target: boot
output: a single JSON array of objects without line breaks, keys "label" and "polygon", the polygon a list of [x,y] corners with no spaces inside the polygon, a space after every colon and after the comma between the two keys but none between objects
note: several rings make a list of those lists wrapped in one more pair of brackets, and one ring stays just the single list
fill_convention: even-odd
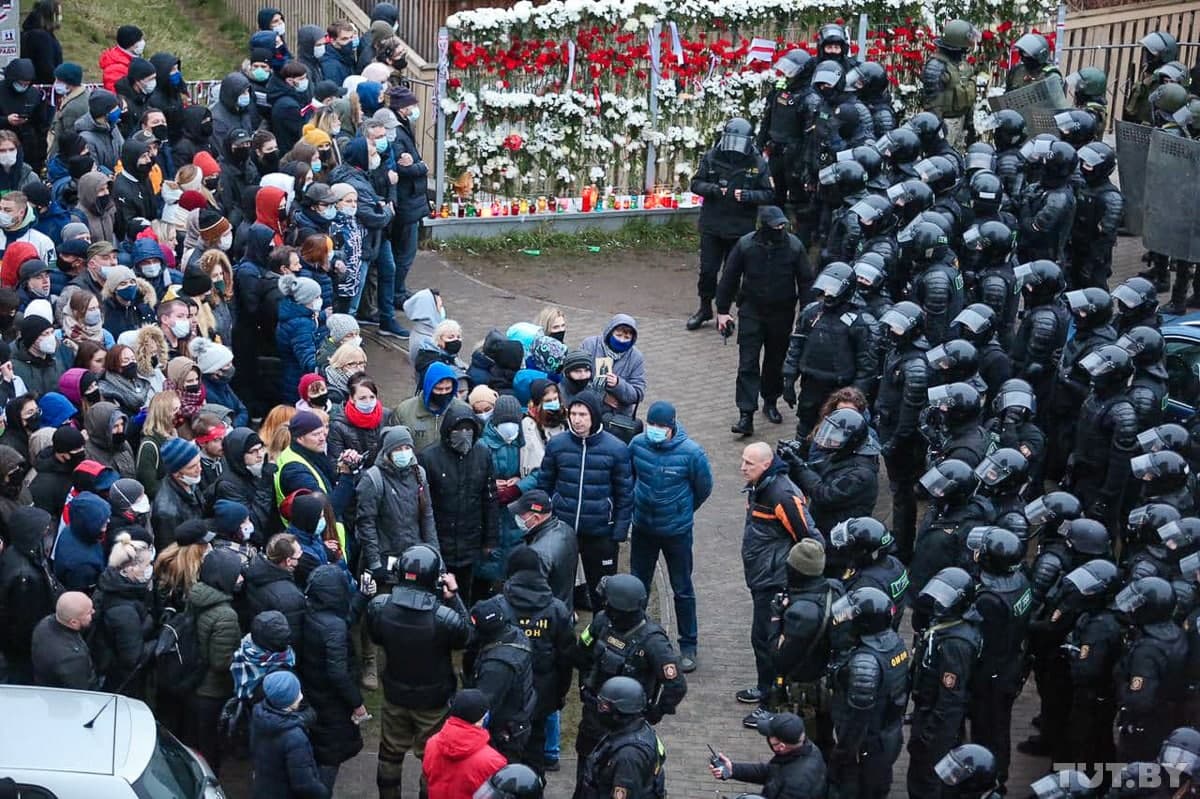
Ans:
[{"label": "boot", "polygon": [[686,321],[686,330],[693,331],[699,329],[704,322],[712,320],[714,317],[712,305],[712,300],[707,298],[701,298],[700,304],[698,310]]},{"label": "boot", "polygon": [[1174,264],[1174,271],[1175,275],[1174,284],[1171,291],[1170,302],[1162,308],[1163,313],[1170,315],[1180,315],[1186,313],[1187,304],[1185,299],[1189,286],[1192,281],[1191,264],[1177,260]]},{"label": "boot", "polygon": [[770,422],[774,424],[782,424],[783,418],[776,405],[776,401],[772,400],[768,401],[764,400],[763,407],[763,413],[765,418]]},{"label": "boot", "polygon": [[731,428],[731,432],[741,436],[748,436],[754,434],[753,415],[753,411],[741,411],[738,420]]},{"label": "boot", "polygon": [[1169,260],[1164,256],[1154,253],[1147,253],[1144,259],[1149,266],[1149,268],[1138,273],[1139,276],[1153,283],[1157,292],[1167,292],[1170,288]]}]

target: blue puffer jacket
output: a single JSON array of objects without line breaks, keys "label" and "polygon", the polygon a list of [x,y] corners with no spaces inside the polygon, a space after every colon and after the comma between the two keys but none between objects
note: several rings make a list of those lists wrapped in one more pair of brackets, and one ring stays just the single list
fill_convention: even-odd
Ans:
[{"label": "blue puffer jacket", "polygon": [[[505,577],[505,567],[510,551],[521,541],[524,534],[517,526],[512,514],[502,502],[499,511],[499,545],[488,555],[483,555],[476,564],[475,577],[487,580],[502,581]],[[493,425],[489,423],[485,427],[481,440],[490,449],[495,479],[502,480],[520,476],[520,454],[524,444],[524,437],[520,432],[514,441],[506,443]],[[521,494],[537,486],[537,471],[519,480],[518,484]]]},{"label": "blue puffer jacket", "polygon": [[288,296],[279,302],[278,319],[275,333],[276,343],[281,362],[281,374],[280,397],[283,402],[291,404],[298,400],[298,384],[302,375],[316,371],[316,357],[319,345],[317,326],[311,309],[297,303]]},{"label": "blue puffer jacket", "polygon": [[682,425],[677,423],[672,437],[660,443],[652,443],[644,433],[638,435],[629,443],[634,479],[633,529],[661,536],[685,535],[692,533],[694,512],[709,498],[713,484],[710,466],[703,448],[688,436]]},{"label": "blue puffer jacket", "polygon": [[547,444],[538,479],[538,487],[550,494],[556,516],[574,528],[580,536],[608,536],[619,542],[628,537],[633,504],[633,481],[629,449],[622,441],[602,429],[599,397],[589,388],[574,398],[572,404],[584,404],[591,414],[592,424],[590,435],[582,438],[570,430],[551,438]]},{"label": "blue puffer jacket", "polygon": [[228,381],[222,382],[215,380],[206,374],[203,379],[208,402],[229,408],[233,413],[233,427],[246,427],[249,423],[249,413],[247,408],[237,395]]},{"label": "blue puffer jacket", "polygon": [[312,747],[301,714],[277,710],[264,701],[254,706],[251,728],[251,750],[254,767],[254,796],[264,799],[318,799],[331,795],[320,779]]}]

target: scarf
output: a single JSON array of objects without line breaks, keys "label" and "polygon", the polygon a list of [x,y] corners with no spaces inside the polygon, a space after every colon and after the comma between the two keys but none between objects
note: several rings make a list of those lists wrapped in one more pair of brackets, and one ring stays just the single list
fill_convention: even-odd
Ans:
[{"label": "scarf", "polygon": [[363,413],[355,406],[354,402],[348,400],[345,404],[344,409],[347,420],[356,428],[368,430],[374,430],[378,428],[382,420],[383,404],[377,400],[374,410],[369,413]]},{"label": "scarf", "polygon": [[255,693],[265,676],[275,671],[284,670],[294,670],[296,661],[295,653],[290,646],[282,652],[267,652],[253,642],[251,635],[247,634],[243,638],[239,649],[235,651],[230,668],[233,679],[236,697],[240,699],[250,699]]},{"label": "scarf", "polygon": [[326,370],[326,382],[331,394],[335,392],[339,392],[343,395],[348,395],[348,375],[344,374],[340,368],[329,366]]},{"label": "scarf", "polygon": [[193,420],[198,416],[206,402],[206,389],[202,381],[197,390],[192,391],[185,391],[182,387],[175,385],[174,381],[167,379],[164,383],[164,390],[173,390],[178,393],[181,404],[181,415],[189,421]]},{"label": "scarf", "polygon": [[[77,341],[88,340],[103,344],[103,320],[98,324],[92,325],[76,320],[72,314],[68,312],[62,315],[63,341],[76,344],[75,349],[77,349]],[[78,338],[73,338],[72,334],[76,330],[80,331]]]}]

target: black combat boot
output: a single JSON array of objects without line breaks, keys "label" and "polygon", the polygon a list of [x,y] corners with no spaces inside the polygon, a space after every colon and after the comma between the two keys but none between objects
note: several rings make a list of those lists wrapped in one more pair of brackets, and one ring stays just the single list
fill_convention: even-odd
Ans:
[{"label": "black combat boot", "polygon": [[1163,307],[1163,313],[1170,315],[1180,315],[1186,313],[1187,307],[1186,296],[1192,280],[1192,264],[1182,261],[1173,261],[1174,279],[1169,303]]},{"label": "black combat boot", "polygon": [[686,321],[686,329],[690,331],[697,330],[707,321],[711,321],[714,317],[712,305],[712,300],[708,298],[701,298],[700,304],[698,310]]},{"label": "black combat boot", "polygon": [[741,411],[738,420],[731,428],[731,432],[741,436],[748,436],[754,434],[753,415],[753,411]]},{"label": "black combat boot", "polygon": [[783,418],[779,410],[777,409],[775,400],[764,400],[763,407],[763,413],[765,418],[770,422],[774,424],[782,424]]}]

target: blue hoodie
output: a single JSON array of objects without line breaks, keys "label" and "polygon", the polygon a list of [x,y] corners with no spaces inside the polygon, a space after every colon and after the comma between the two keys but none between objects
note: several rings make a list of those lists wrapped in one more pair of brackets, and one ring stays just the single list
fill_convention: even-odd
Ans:
[{"label": "blue hoodie", "polygon": [[59,534],[54,549],[54,572],[65,589],[71,591],[86,591],[93,587],[105,567],[104,549],[101,538],[106,528],[112,510],[105,500],[92,492],[81,492],[71,501],[69,507],[70,525]]},{"label": "blue hoodie", "polygon": [[251,35],[249,46],[251,50],[258,48],[266,49],[272,51],[272,58],[269,64],[273,71],[277,74],[292,58],[285,42],[278,50],[275,45],[276,33],[270,30],[260,30]]}]

